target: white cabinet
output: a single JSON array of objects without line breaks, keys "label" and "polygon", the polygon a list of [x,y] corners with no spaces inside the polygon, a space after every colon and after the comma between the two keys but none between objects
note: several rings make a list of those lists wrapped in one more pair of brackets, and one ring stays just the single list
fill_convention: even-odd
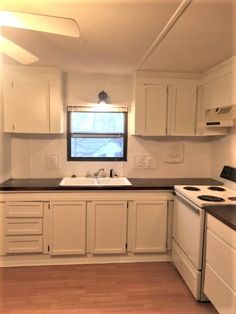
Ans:
[{"label": "white cabinet", "polygon": [[149,85],[144,84],[136,86],[135,109],[135,135],[144,135],[149,136],[166,135],[167,133],[167,85]]},{"label": "white cabinet", "polygon": [[[103,191],[57,192],[51,193],[1,193],[0,210],[0,233],[0,264],[20,266],[23,260],[27,265],[58,264],[77,263],[130,261],[165,260],[169,261],[170,257],[167,251],[171,249],[170,244],[172,225],[172,206],[169,206],[173,197],[171,192],[143,191]],[[23,256],[30,252],[33,257]]]},{"label": "white cabinet", "polygon": [[171,114],[170,125],[169,135],[184,136],[195,136],[196,126],[197,102],[197,86],[175,86],[171,89],[173,94],[170,103],[170,110]]},{"label": "white cabinet", "polygon": [[7,66],[4,68],[3,91],[4,115],[4,131],[14,133],[62,133],[62,91],[61,72],[56,69],[47,68],[19,67]]},{"label": "white cabinet", "polygon": [[43,202],[6,202],[4,209],[4,242],[4,247],[2,250],[3,254],[30,253],[43,253]]},{"label": "white cabinet", "polygon": [[219,107],[228,106],[234,104],[236,104],[236,94],[235,90],[236,82],[236,72],[232,72],[213,79],[203,85],[204,93],[204,109],[216,108]]},{"label": "white cabinet", "polygon": [[5,233],[3,232],[5,223],[5,214],[4,212],[5,204],[4,202],[0,202],[0,256],[3,255],[5,255]]},{"label": "white cabinet", "polygon": [[161,136],[165,135],[182,136],[191,136],[195,135],[197,110],[197,82],[187,82],[172,81],[165,80],[165,83],[160,84],[156,83],[147,83],[139,81],[136,85],[135,96],[135,105],[134,114],[135,118],[134,135],[151,136]]},{"label": "white cabinet", "polygon": [[91,232],[92,250],[92,254],[120,254],[126,252],[127,232],[127,201],[91,201],[92,220],[90,232]]},{"label": "white cabinet", "polygon": [[130,202],[129,215],[129,250],[136,253],[145,253],[165,252],[167,249],[167,201],[136,201],[131,203]]},{"label": "white cabinet", "polygon": [[50,202],[50,206],[49,211],[50,211],[49,234],[49,254],[54,255],[70,255],[85,254],[86,225],[86,202],[84,201],[78,202],[80,201],[70,202],[68,201],[64,202],[61,201],[57,202]]},{"label": "white cabinet", "polygon": [[215,218],[207,214],[207,234],[206,257],[206,264],[205,275],[204,292],[219,312],[223,314],[232,314],[236,313],[236,232]]}]

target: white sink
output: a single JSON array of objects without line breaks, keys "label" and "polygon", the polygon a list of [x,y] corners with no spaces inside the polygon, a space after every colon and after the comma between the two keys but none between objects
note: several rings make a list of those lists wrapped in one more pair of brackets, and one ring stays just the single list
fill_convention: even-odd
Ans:
[{"label": "white sink", "polygon": [[62,186],[92,186],[97,184],[97,182],[96,178],[77,177],[74,178],[68,177],[64,177],[60,183],[59,185]]},{"label": "white sink", "polygon": [[122,177],[108,178],[109,177],[101,178],[95,178],[77,177],[73,178],[69,177],[64,177],[66,178],[63,178],[59,185],[62,186],[121,186],[132,185],[126,177]]},{"label": "white sink", "polygon": [[98,178],[98,181],[99,185],[105,185],[114,186],[118,186],[131,185],[130,181],[125,177],[118,177],[110,178],[104,177],[106,178]]}]

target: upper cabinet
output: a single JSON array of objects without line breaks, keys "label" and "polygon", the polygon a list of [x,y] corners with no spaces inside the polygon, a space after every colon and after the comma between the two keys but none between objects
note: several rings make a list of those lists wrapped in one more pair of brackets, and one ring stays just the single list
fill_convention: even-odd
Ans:
[{"label": "upper cabinet", "polygon": [[234,73],[230,73],[214,78],[208,82],[203,85],[204,95],[204,109],[208,109],[220,107],[227,106],[234,104],[236,104],[236,92],[234,87],[236,83],[236,72],[232,72]]},{"label": "upper cabinet", "polygon": [[151,136],[161,136],[165,135],[184,136],[191,136],[195,135],[196,125],[197,101],[197,80],[165,79],[160,79],[152,76],[150,77],[140,77],[139,74],[136,78],[135,94],[134,125],[134,135]]},{"label": "upper cabinet", "polygon": [[188,136],[194,136],[196,131],[196,123],[197,101],[197,86],[191,86],[186,85],[174,86],[170,87],[173,95],[170,101],[170,111],[171,115],[169,131],[169,135]]},{"label": "upper cabinet", "polygon": [[167,85],[154,85],[145,84],[136,86],[135,109],[135,135],[144,135],[148,136],[163,135],[167,135],[167,112],[168,92]]},{"label": "upper cabinet", "polygon": [[14,133],[44,133],[48,134],[53,133],[63,133],[62,116],[63,111],[62,100],[62,78],[61,71],[57,69],[44,67],[4,66],[3,92],[4,112],[4,131]]},{"label": "upper cabinet", "polygon": [[235,124],[235,120],[236,90],[235,88],[236,84],[236,58],[234,57],[214,67],[203,73],[199,88],[198,99],[198,116],[197,123],[199,135],[226,135],[231,127]]}]

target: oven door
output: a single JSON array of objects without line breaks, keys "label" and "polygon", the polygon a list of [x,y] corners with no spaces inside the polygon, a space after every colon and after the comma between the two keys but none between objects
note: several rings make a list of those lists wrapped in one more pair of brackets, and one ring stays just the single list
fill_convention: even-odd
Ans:
[{"label": "oven door", "polygon": [[177,191],[174,202],[174,208],[173,231],[173,237],[175,241],[184,254],[194,266],[198,270],[202,270],[203,240],[205,213],[201,208],[195,205],[190,201],[186,199],[181,195]]}]

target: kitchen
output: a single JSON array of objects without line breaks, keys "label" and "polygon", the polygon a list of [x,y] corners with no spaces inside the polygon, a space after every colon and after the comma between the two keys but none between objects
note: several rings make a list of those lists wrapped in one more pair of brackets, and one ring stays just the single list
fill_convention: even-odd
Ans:
[{"label": "kitchen", "polygon": [[[2,28],[2,35],[39,57],[39,61],[33,65],[22,66],[9,57],[3,54],[2,86],[6,75],[15,75],[17,67],[22,74],[27,66],[28,72],[35,66],[50,73],[48,67],[52,66],[63,71],[63,84],[64,130],[66,130],[66,108],[70,106],[80,106],[97,102],[99,92],[103,91],[107,92],[111,104],[126,105],[128,109],[128,140],[127,161],[67,161],[67,137],[66,132],[55,134],[33,134],[29,132],[6,131],[6,121],[0,120],[0,181],[4,182],[11,178],[20,179],[49,179],[76,176],[84,177],[87,171],[93,173],[104,167],[107,175],[112,168],[121,177],[150,179],[212,178],[226,184],[235,191],[235,183],[221,178],[220,174],[224,165],[235,167],[236,162],[235,149],[235,127],[205,127],[200,124],[202,119],[200,101],[197,108],[197,126],[183,124],[180,116],[180,123],[174,123],[176,117],[173,96],[178,89],[187,86],[188,96],[192,100],[192,90],[207,83],[213,74],[222,71],[230,72],[227,68],[234,68],[235,49],[233,40],[234,20],[232,15],[235,9],[232,1],[134,1],[77,1],[73,1],[66,5],[61,1],[47,1],[47,8],[43,2],[35,1],[31,4],[21,1],[2,1],[0,8],[6,10],[76,18],[81,33],[78,39],[13,28]],[[170,98],[164,129],[167,134],[156,135],[154,129],[142,129],[147,121],[142,121],[142,111],[138,112],[139,108],[140,95],[136,94],[140,86],[150,86],[155,85],[167,86]],[[97,192],[88,188],[81,193],[80,201],[87,201],[89,192],[89,203],[102,201],[104,192],[107,201],[129,202],[130,222],[134,221],[135,211],[132,206],[157,201],[165,207],[166,202],[170,208],[173,197],[170,189],[156,192],[153,188],[157,182],[149,181],[147,190],[134,190],[131,196],[125,188],[121,189],[122,197],[117,195],[119,191],[113,190],[109,194],[104,190]],[[168,261],[169,254],[137,254],[139,261]],[[49,195],[45,191],[39,200],[44,203],[65,201],[65,195],[59,197],[56,192]],[[171,211],[168,207],[169,217],[158,216],[167,227],[168,250],[171,251]],[[35,202],[34,193],[25,193],[20,200],[17,193],[13,194],[10,202],[22,200]],[[93,208],[88,208],[88,226],[93,224]],[[155,124],[155,117],[150,110],[148,127]],[[91,236],[88,232],[87,249],[93,250]],[[159,36],[169,22],[171,26],[163,38]],[[131,252],[140,250],[130,241],[128,245]],[[150,49],[157,38],[162,38],[154,50]],[[107,256],[113,263],[123,258]],[[78,193],[72,193],[70,200],[76,201]],[[1,113],[6,112],[4,101],[1,102]],[[111,215],[109,220],[116,226],[116,219]],[[86,257],[80,257],[70,263],[77,263]],[[23,119],[23,127],[31,122]],[[172,18],[177,10],[179,19]],[[1,203],[8,194],[2,193]],[[33,259],[26,256],[22,263]],[[201,99],[201,88],[198,92],[198,99]],[[170,182],[165,182],[164,186],[171,187]],[[132,224],[128,226],[128,232],[133,228]],[[188,112],[189,121],[193,112]],[[166,239],[156,244],[161,246]],[[190,181],[182,184],[194,184]],[[215,93],[221,89],[217,86]],[[211,107],[217,107],[214,102]]]}]

